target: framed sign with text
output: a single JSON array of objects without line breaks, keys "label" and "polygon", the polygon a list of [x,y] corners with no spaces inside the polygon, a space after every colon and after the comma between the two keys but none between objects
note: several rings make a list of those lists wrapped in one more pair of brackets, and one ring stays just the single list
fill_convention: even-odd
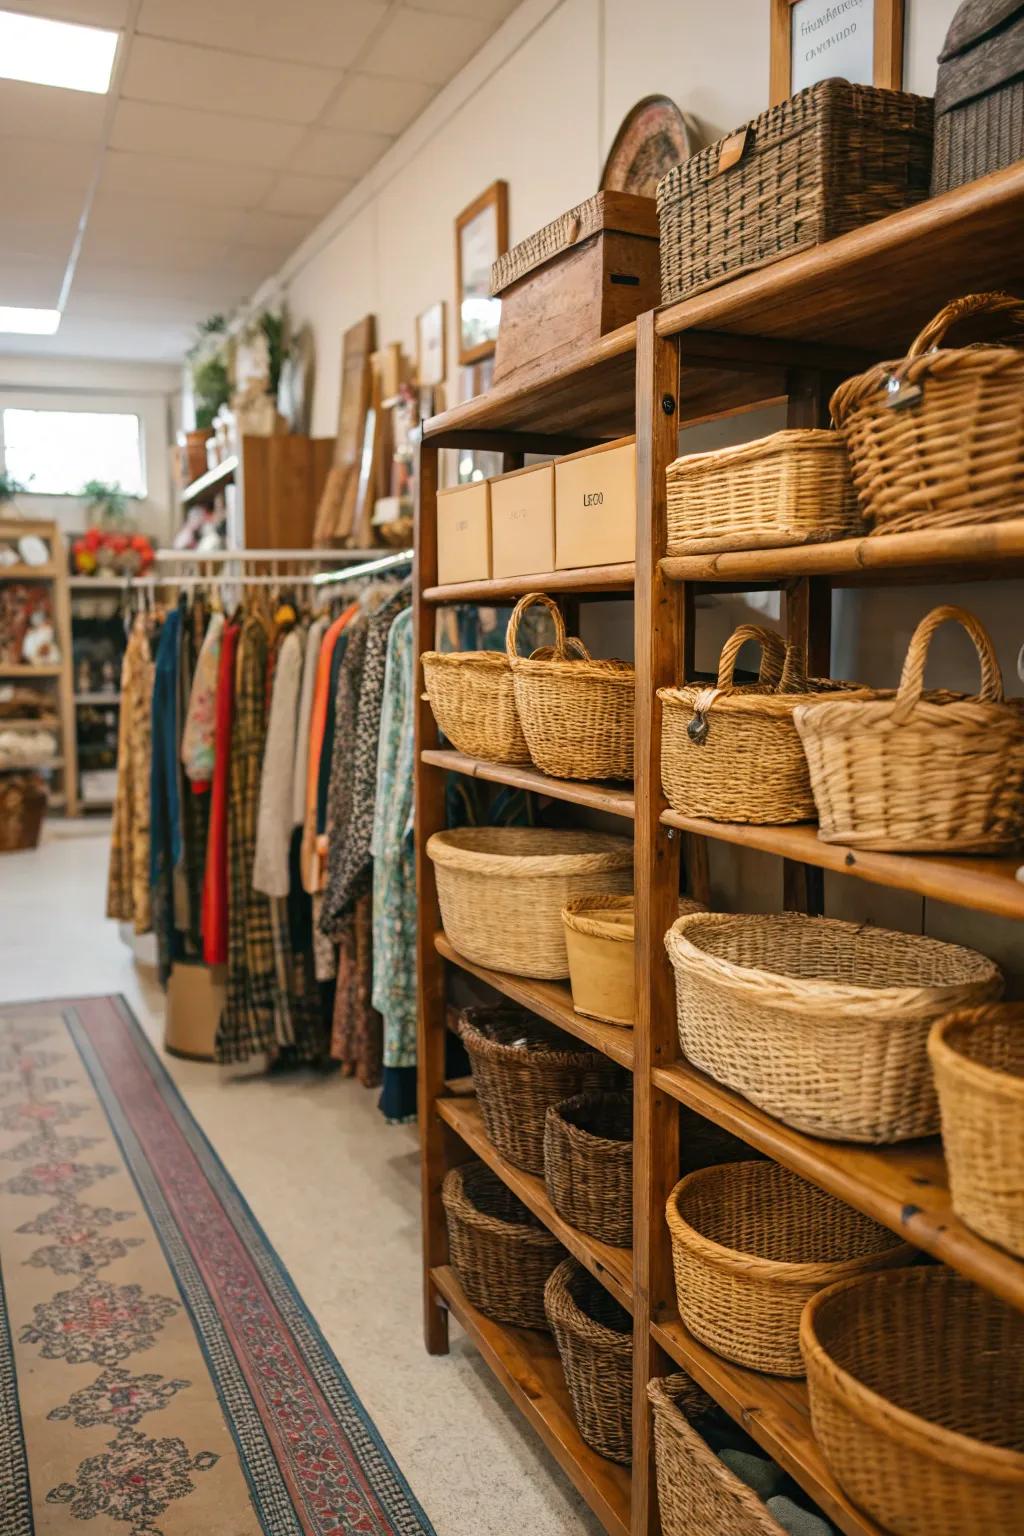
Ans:
[{"label": "framed sign with text", "polygon": [[770,102],[773,106],[806,87],[832,77],[842,77],[852,83],[902,89],[904,0],[771,0]]}]

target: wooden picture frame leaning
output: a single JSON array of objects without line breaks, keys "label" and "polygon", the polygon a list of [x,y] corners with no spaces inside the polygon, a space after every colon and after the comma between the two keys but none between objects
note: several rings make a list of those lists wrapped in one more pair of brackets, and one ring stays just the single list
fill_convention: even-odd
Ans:
[{"label": "wooden picture frame leaning", "polygon": [[[843,7],[843,13],[831,16],[841,8],[824,0],[770,0],[770,105],[775,106],[794,93],[792,47],[794,12],[806,10],[810,18],[831,29],[833,35],[843,33],[850,25],[863,24],[870,18],[873,36],[871,82],[858,81],[893,90],[903,89],[904,0],[854,0]],[[814,67],[813,80],[839,75],[849,78],[841,63],[841,37],[837,37],[836,63],[831,65],[826,51]]]},{"label": "wooden picture frame leaning", "polygon": [[445,300],[439,300],[416,317],[415,379],[419,388],[442,385],[446,380],[447,353],[446,340],[447,308]]},{"label": "wooden picture frame leaning", "polygon": [[[459,366],[468,366],[492,355],[496,347],[500,301],[491,297],[490,280],[492,262],[508,250],[508,183],[497,179],[456,217],[455,227],[457,351]],[[467,303],[486,306],[488,313],[480,319],[467,311]]]}]

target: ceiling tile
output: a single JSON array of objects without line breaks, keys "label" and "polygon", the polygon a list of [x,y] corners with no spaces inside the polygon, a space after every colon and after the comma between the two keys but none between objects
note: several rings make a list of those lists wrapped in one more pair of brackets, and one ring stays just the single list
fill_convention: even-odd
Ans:
[{"label": "ceiling tile", "polygon": [[307,216],[319,218],[331,210],[355,184],[354,178],[307,177],[289,170],[278,178],[262,206],[269,212]]},{"label": "ceiling tile", "polygon": [[0,304],[5,305],[55,308],[59,298],[64,276],[65,260],[59,256],[49,258],[12,256],[0,252]]},{"label": "ceiling tile", "polygon": [[304,130],[301,125],[289,125],[153,103],[120,100],[116,108],[110,142],[112,147],[121,150],[146,152],[227,165],[247,165],[272,169],[283,165],[301,140]]},{"label": "ceiling tile", "polygon": [[260,210],[244,213],[233,235],[234,241],[243,246],[274,252],[282,256],[289,254],[296,248],[316,224],[317,219],[310,216],[295,216]]},{"label": "ceiling tile", "polygon": [[409,8],[420,11],[486,19],[495,25],[500,24],[519,4],[521,0],[405,0]]},{"label": "ceiling tile", "polygon": [[289,166],[302,173],[315,176],[319,175],[357,178],[365,174],[392,142],[388,135],[314,128],[307,131],[290,158]]},{"label": "ceiling tile", "polygon": [[86,318],[120,321],[128,318],[137,323],[160,323],[194,326],[203,318],[218,308],[218,303],[212,294],[192,299],[171,299],[134,296],[127,305],[122,296],[106,293],[92,293],[80,284],[77,275],[66,313],[75,318]]},{"label": "ceiling tile", "polygon": [[289,123],[310,123],[316,119],[341,80],[340,71],[242,56],[227,51],[137,36],[132,42],[122,82],[123,97],[204,109],[213,101],[221,112]]},{"label": "ceiling tile", "polygon": [[83,242],[82,258],[90,262],[186,272],[202,272],[208,270],[224,257],[226,243],[169,236],[164,229],[154,229],[139,221],[121,229],[103,225],[94,218],[90,220]]},{"label": "ceiling tile", "polygon": [[251,292],[267,279],[273,276],[281,264],[281,256],[269,249],[240,245],[231,245],[223,262],[213,269],[212,275],[215,281],[225,281],[229,274],[242,285],[244,292]]},{"label": "ceiling tile", "polygon": [[166,197],[231,209],[251,208],[261,203],[274,184],[275,172],[251,167],[229,167],[219,164],[145,153],[134,153],[111,150],[104,158],[100,191]]},{"label": "ceiling tile", "polygon": [[453,16],[417,10],[403,4],[391,13],[386,25],[359,61],[360,68],[368,73],[404,78],[439,85],[445,83],[466,63],[493,31],[492,23],[477,16]]},{"label": "ceiling tile", "polygon": [[22,336],[5,338],[4,353],[11,355],[41,355],[54,357],[99,358],[114,360],[179,362],[192,339],[192,328],[184,325],[140,325],[128,318],[120,321],[80,319],[67,315],[55,336],[47,337]]},{"label": "ceiling tile", "polygon": [[[188,302],[199,313],[229,305],[247,285],[227,276],[213,275],[207,270],[174,270],[169,267],[155,268],[107,262],[85,255],[77,265],[72,294],[84,292],[95,296],[147,301]],[[218,248],[217,262],[226,261],[225,248]]]},{"label": "ceiling tile", "polygon": [[129,0],[11,0],[5,8],[53,19],[119,30],[125,25],[129,9]]},{"label": "ceiling tile", "polygon": [[200,245],[222,243],[232,238],[244,214],[238,209],[210,207],[171,197],[147,196],[101,188],[97,191],[89,221],[89,230],[129,235],[193,239]]},{"label": "ceiling tile", "polygon": [[76,209],[73,215],[51,219],[37,218],[27,215],[17,218],[4,217],[2,235],[2,251],[5,256],[49,257],[67,262],[80,218],[80,210]]},{"label": "ceiling tile", "polygon": [[437,87],[431,84],[355,72],[346,77],[337,95],[323,114],[321,121],[325,126],[346,129],[360,129],[395,135],[401,133],[422,111],[436,93]]},{"label": "ceiling tile", "polygon": [[0,79],[0,133],[75,142],[100,144],[107,101],[104,96]]},{"label": "ceiling tile", "polygon": [[91,180],[100,154],[100,146],[87,140],[62,143],[58,140],[0,133],[0,189],[12,186],[17,180],[44,182],[50,187],[85,192]]},{"label": "ceiling tile", "polygon": [[294,61],[341,69],[351,64],[385,17],[387,8],[383,0],[290,0],[286,6],[279,0],[218,0],[215,6],[207,0],[143,0],[137,30],[141,34],[266,57],[278,61]]}]

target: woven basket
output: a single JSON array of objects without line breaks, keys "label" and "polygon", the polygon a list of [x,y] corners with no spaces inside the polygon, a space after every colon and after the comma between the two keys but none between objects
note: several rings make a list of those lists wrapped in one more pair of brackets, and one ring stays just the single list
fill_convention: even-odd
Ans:
[{"label": "woven basket", "polygon": [[863,531],[843,440],[837,432],[817,429],[788,429],[756,441],[678,458],[666,469],[668,555],[789,546],[848,537]]},{"label": "woven basket", "polygon": [[952,301],[921,331],[903,360],[880,364],[840,385],[830,402],[833,420],[844,436],[863,514],[876,534],[994,522],[1020,517],[1024,494],[1024,351],[1003,344],[948,348],[941,345],[951,324],[973,314],[1004,314],[1015,326],[1024,325],[1024,302],[1002,293],[984,293]]},{"label": "woven basket", "polygon": [[729,1469],[692,1425],[712,1408],[713,1400],[685,1373],[650,1381],[646,1390],[652,1408],[659,1511],[662,1536],[751,1536],[786,1536],[782,1526],[777,1523],[756,1493]]},{"label": "woven basket", "polygon": [[[635,910],[633,896],[612,895],[575,898],[562,910],[574,1011],[588,1017],[631,1028],[635,1019],[634,930]],[[705,910],[703,904],[688,898],[680,898],[679,914]]]},{"label": "woven basket", "polygon": [[[1004,702],[1000,670],[992,643],[980,622],[964,609],[942,605],[922,619],[911,639],[895,699],[822,702],[796,710],[795,723],[805,752],[823,841],[870,849],[959,852],[993,852],[1015,848],[1024,832],[1024,701]],[[922,693],[929,644],[937,628],[949,620],[965,627],[977,650],[981,666],[981,688],[977,697]]]},{"label": "woven basket", "polygon": [[[556,603],[542,593],[530,593],[519,599],[506,630],[506,651],[512,674],[517,710],[532,761],[537,768],[551,777],[577,779],[631,779],[633,775],[635,678],[633,666],[617,660],[593,660],[579,639],[567,640],[564,621]],[[516,653],[520,622],[533,604],[543,604],[551,615],[557,636],[551,652],[538,652],[526,659]]]},{"label": "woven basket", "polygon": [[[857,692],[853,685],[805,678],[803,654],[795,645],[786,650],[776,633],[744,624],[731,635],[722,650],[716,686],[693,684],[657,690],[663,706],[661,786],[672,808],[680,814],[729,822],[776,824],[808,820],[814,816],[814,804],[804,752],[792,721],[795,708],[839,689]],[[736,686],[733,681],[735,664],[741,648],[750,639],[762,644],[764,657],[758,684]]]},{"label": "woven basket", "polygon": [[954,1212],[973,1230],[1024,1258],[1024,1003],[1015,1003],[953,1013],[934,1022],[928,1043],[941,1108],[943,1140]]},{"label": "woven basket", "polygon": [[560,1216],[582,1232],[611,1245],[629,1247],[632,1242],[632,1097],[627,1093],[584,1093],[547,1108],[543,1152],[545,1182],[550,1200]]},{"label": "woven basket", "polygon": [[898,1241],[890,1231],[771,1160],[728,1163],[687,1174],[673,1189],[666,1209],[671,1238],[677,1298],[681,1320],[695,1337],[727,1359],[773,1375],[800,1376],[804,1370],[799,1347],[799,1318],[805,1302],[822,1287],[869,1269],[910,1263],[916,1250]]},{"label": "woven basket", "polygon": [[485,1164],[476,1162],[449,1171],[442,1184],[451,1262],[471,1304],[490,1318],[518,1326],[547,1329],[543,1290],[549,1275],[561,1261],[565,1252],[550,1232]]},{"label": "woven basket", "polygon": [[617,836],[580,829],[466,827],[432,834],[426,845],[427,855],[433,860],[443,927],[450,942],[465,958],[489,968],[534,978],[565,979],[569,974],[561,911],[568,901],[578,895],[629,892],[633,883],[633,853],[631,841]]},{"label": "woven basket", "polygon": [[556,1341],[577,1425],[584,1441],[601,1455],[621,1463],[629,1463],[632,1456],[632,1317],[585,1268],[569,1257],[552,1272],[545,1287],[544,1302],[549,1325]]},{"label": "woven basket", "polygon": [[515,703],[511,670],[506,657],[498,652],[482,651],[447,653],[428,651],[421,656],[427,695],[438,727],[459,751],[476,758],[503,763],[530,763],[530,754],[519,721]]},{"label": "woven basket", "polygon": [[47,792],[41,779],[34,775],[20,774],[0,778],[0,853],[33,849],[38,845],[48,801]]},{"label": "woven basket", "polygon": [[499,1152],[516,1166],[542,1177],[545,1170],[545,1119],[550,1106],[580,1094],[618,1088],[622,1082],[622,1071],[600,1053],[589,1050],[529,1013],[509,1006],[466,1008],[459,1017],[459,1032],[470,1059],[472,1075],[487,1135]]},{"label": "woven basket", "polygon": [[945,1012],[995,999],[1002,993],[1002,975],[994,963],[972,950],[919,935],[904,934],[843,921],[787,913],[774,915],[699,914],[679,919],[666,935],[666,946],[676,974],[678,1031],[683,1054],[697,1067],[789,1125],[813,1135],[871,1143],[896,1142],[939,1131],[939,1111],[925,1044],[932,1021]]},{"label": "woven basket", "polygon": [[847,1281],[817,1295],[806,1309],[800,1326],[814,1436],[833,1474],[851,1500],[894,1536],[1016,1536],[1024,1527],[1024,1314],[943,1267],[923,1267]]}]

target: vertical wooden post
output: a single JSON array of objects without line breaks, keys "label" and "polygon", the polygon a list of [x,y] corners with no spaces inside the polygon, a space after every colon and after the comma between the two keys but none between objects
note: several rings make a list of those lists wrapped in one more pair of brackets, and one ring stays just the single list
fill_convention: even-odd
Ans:
[{"label": "vertical wooden post", "polygon": [[67,552],[63,535],[55,522],[49,535],[50,562],[55,570],[52,587],[54,627],[61,658],[61,672],[56,681],[57,711],[60,720],[61,752],[63,763],[61,773],[65,799],[64,811],[67,817],[78,817],[80,809],[77,752],[77,713],[74,697],[75,683],[74,678],[73,641]]}]

